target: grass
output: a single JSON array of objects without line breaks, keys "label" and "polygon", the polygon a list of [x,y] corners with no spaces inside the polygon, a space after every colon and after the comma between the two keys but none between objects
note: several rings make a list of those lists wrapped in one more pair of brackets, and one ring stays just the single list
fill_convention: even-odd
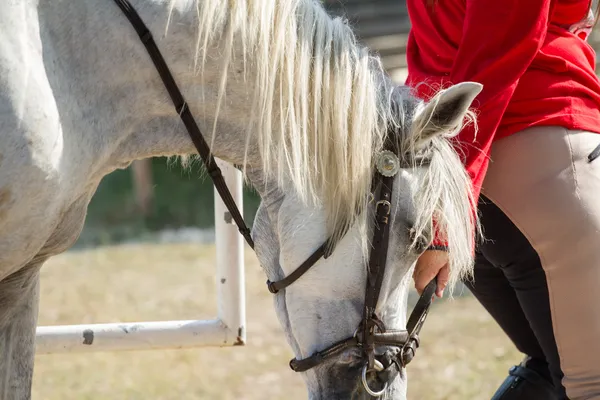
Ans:
[{"label": "grass", "polygon": [[[153,399],[157,400],[238,399],[307,399],[301,376],[288,368],[287,363],[292,355],[274,313],[271,295],[264,286],[265,278],[253,254],[246,252],[248,343],[245,347],[133,352],[43,355],[37,356],[33,388],[33,400],[122,400]],[[216,315],[214,264],[214,247],[189,244],[154,245],[144,244],[108,247],[67,253],[49,260],[42,273],[42,288],[39,325],[176,319],[211,318]],[[451,301],[437,301],[422,332],[422,343],[415,359],[408,367],[410,400],[453,400],[488,399],[506,374],[507,368],[522,358],[487,314],[471,297],[461,297]]]}]

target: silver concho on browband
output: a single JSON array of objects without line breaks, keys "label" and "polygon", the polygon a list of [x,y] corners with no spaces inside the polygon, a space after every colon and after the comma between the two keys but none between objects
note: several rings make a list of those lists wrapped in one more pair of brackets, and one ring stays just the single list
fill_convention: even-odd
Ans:
[{"label": "silver concho on browband", "polygon": [[398,157],[393,152],[388,150],[384,150],[377,156],[376,163],[376,168],[380,174],[387,177],[391,177],[396,175],[400,169],[400,162]]}]

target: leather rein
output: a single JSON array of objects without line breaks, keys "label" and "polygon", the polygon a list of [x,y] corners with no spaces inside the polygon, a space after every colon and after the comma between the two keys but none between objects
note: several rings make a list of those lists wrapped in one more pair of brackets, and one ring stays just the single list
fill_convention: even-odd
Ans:
[{"label": "leather rein", "polygon": [[[308,357],[300,360],[295,358],[290,361],[290,367],[297,372],[306,371],[351,348],[360,348],[367,361],[362,370],[362,381],[366,391],[373,397],[379,397],[385,392],[388,382],[394,379],[395,375],[412,360],[419,345],[419,333],[428,313],[436,287],[436,279],[432,280],[425,288],[408,319],[406,330],[388,330],[375,312],[384,276],[388,249],[391,207],[391,200],[394,178],[399,169],[399,160],[389,139],[385,148],[377,159],[377,166],[372,187],[378,191],[374,194],[375,212],[375,224],[372,243],[372,249],[367,267],[366,293],[362,320],[354,335]],[[254,244],[251,234],[228,188],[220,170],[190,110],[148,28],[128,0],[114,0],[136,31],[151,58],[194,145],[204,164],[215,187],[248,245],[254,250]],[[296,281],[322,258],[329,256],[327,241],[302,263],[299,267],[286,277],[276,282],[267,281],[267,289],[274,294],[284,289]],[[374,371],[378,380],[383,382],[383,389],[375,391],[370,388],[366,375]],[[375,355],[375,346],[389,346],[395,348],[379,356]]]}]

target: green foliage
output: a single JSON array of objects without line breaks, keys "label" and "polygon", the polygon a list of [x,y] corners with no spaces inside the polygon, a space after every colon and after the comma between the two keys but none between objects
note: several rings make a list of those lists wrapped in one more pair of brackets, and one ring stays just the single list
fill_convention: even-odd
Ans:
[{"label": "green foliage", "polygon": [[[104,244],[136,238],[140,239],[162,229],[174,229],[184,227],[212,228],[214,224],[214,198],[212,182],[200,162],[194,162],[191,168],[185,169],[175,159],[155,158],[151,160],[154,185],[154,200],[149,215],[145,217],[137,210],[136,205],[131,168],[114,171],[103,179],[89,205],[86,223],[78,244],[80,246]],[[251,225],[260,200],[257,194],[249,188],[244,189],[244,214],[246,222]]]}]

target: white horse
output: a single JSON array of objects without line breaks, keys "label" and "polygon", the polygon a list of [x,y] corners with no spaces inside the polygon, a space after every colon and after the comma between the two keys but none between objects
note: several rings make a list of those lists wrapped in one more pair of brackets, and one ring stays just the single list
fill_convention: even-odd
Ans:
[{"label": "white horse", "polygon": [[[448,239],[452,283],[469,273],[471,266],[471,239],[474,233],[470,208],[470,189],[466,173],[447,139],[462,126],[470,104],[482,87],[473,83],[463,83],[440,92],[430,103],[423,103],[403,87],[394,87],[376,58],[360,47],[344,21],[329,17],[317,0],[135,0],[131,1],[149,27],[216,156],[240,166],[262,197],[253,232],[258,257],[271,281],[288,275],[330,235],[336,239],[335,251],[288,288],[275,295],[275,308],[296,358],[304,358],[352,334],[361,318],[366,276],[365,263],[372,227],[369,198],[374,159],[390,129],[398,131],[406,160],[414,160],[396,175],[392,203],[391,231],[385,278],[378,304],[378,313],[388,327],[403,328],[406,322],[406,301],[411,269],[422,248],[415,244],[430,241],[433,216]],[[194,154],[194,148],[145,49],[127,20],[112,0],[3,0],[0,4],[0,399],[30,399],[39,286],[39,269],[48,258],[69,249],[80,233],[90,199],[104,175],[145,157]],[[362,361],[355,349],[303,373],[310,399],[364,398],[356,365]],[[407,378],[403,372],[388,384],[387,398],[405,399]],[[428,164],[416,165],[416,153],[429,159]],[[63,286],[55,290],[69,290],[68,275]]]}]

